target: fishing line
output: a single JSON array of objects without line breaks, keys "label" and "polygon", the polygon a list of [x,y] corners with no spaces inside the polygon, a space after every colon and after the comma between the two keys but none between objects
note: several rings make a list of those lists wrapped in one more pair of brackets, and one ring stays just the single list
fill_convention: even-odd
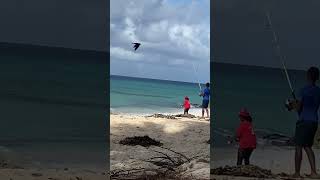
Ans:
[{"label": "fishing line", "polygon": [[287,81],[289,85],[291,92],[292,95],[295,100],[296,100],[296,98],[294,90],[289,76],[288,71],[285,64],[284,56],[281,55],[280,48],[279,40],[277,35],[272,26],[271,17],[269,12],[266,12],[267,22],[268,20],[268,26],[273,35],[273,40],[275,44],[276,48],[276,51],[277,55],[282,63],[283,69],[286,76]]},{"label": "fishing line", "polygon": [[[197,80],[200,91],[201,92],[202,91],[200,82],[198,78],[196,69],[194,63],[192,63],[195,75],[195,76]],[[198,66],[199,66],[199,65],[198,64]]]}]

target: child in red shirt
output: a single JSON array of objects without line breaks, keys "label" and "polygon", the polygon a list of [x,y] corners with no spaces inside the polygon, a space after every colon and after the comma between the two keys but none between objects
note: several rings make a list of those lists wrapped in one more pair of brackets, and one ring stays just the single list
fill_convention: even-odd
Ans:
[{"label": "child in red shirt", "polygon": [[186,96],[184,102],[184,114],[188,114],[188,112],[190,108],[191,105],[190,104],[189,98]]},{"label": "child in red shirt", "polygon": [[252,118],[249,113],[246,109],[242,109],[239,113],[239,117],[241,122],[237,130],[237,139],[239,143],[238,156],[237,165],[242,165],[242,162],[244,159],[245,165],[249,165],[249,160],[251,155],[253,151],[256,147],[256,136],[253,129],[252,122]]}]

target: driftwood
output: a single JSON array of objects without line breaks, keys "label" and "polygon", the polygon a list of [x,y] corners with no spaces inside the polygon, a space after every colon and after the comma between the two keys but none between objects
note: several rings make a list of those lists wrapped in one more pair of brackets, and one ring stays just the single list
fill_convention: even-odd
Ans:
[{"label": "driftwood", "polygon": [[167,171],[175,171],[176,168],[183,164],[187,162],[190,162],[192,158],[189,158],[183,154],[172,150],[168,148],[161,148],[168,150],[171,154],[158,151],[155,150],[153,151],[157,153],[161,155],[160,156],[149,158],[151,159],[145,161],[148,162],[160,167],[161,168],[166,170]]},{"label": "driftwood", "polygon": [[159,150],[152,150],[158,154],[157,156],[156,156],[143,161],[154,165],[159,168],[148,169],[144,168],[139,168],[125,169],[115,170],[111,171],[110,175],[111,179],[121,179],[125,180],[132,179],[139,180],[137,179],[163,180],[167,179],[170,180],[179,179],[184,180],[195,179],[192,177],[185,177],[184,175],[183,179],[180,171],[178,170],[181,165],[190,161],[196,157],[190,158],[189,158],[183,154],[172,150],[167,148],[160,147],[161,149],[165,149],[169,152],[157,151]]}]

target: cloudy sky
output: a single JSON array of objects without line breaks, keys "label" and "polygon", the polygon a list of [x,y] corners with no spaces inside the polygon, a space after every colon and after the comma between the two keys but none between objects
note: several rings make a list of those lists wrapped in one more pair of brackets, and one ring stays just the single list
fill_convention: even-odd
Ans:
[{"label": "cloudy sky", "polygon": [[311,66],[320,66],[320,10],[320,1],[316,0],[301,1],[289,0],[235,0],[215,0],[213,6],[213,21],[215,21],[212,33],[214,37],[214,41],[212,45],[217,62],[221,62],[276,67],[281,67],[281,63],[274,57],[274,50],[272,46],[272,33],[266,29],[266,20],[265,11],[270,11],[274,28],[279,35],[282,54],[286,56],[286,62],[288,67],[294,69],[305,69]]},{"label": "cloudy sky", "polygon": [[[196,82],[198,78],[202,82],[209,81],[210,35],[210,0],[116,0],[111,0],[110,9],[110,39],[111,75],[117,75],[152,78],[191,82]],[[142,45],[135,53],[132,47],[132,42],[140,42]]]},{"label": "cloudy sky", "polygon": [[108,14],[107,9],[108,1],[104,0],[0,0],[0,42],[23,43],[29,44],[62,47],[80,49],[90,50],[107,51],[107,22]]}]

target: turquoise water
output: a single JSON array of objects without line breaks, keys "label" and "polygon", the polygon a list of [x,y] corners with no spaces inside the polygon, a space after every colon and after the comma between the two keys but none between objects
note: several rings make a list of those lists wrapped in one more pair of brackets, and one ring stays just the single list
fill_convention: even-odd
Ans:
[{"label": "turquoise water", "polygon": [[[215,139],[214,146],[222,146],[227,145],[225,135],[230,134],[234,134],[239,123],[237,114],[242,107],[246,107],[253,115],[253,122],[258,136],[262,136],[269,133],[281,133],[290,136],[294,134],[295,123],[297,119],[297,114],[287,111],[284,106],[285,100],[290,97],[290,90],[282,69],[276,69],[250,66],[246,66],[226,64],[215,64],[213,69],[215,78],[214,97],[213,105],[215,109],[213,122],[211,124],[211,137]],[[295,71],[291,70],[289,73],[296,91],[297,91],[306,84],[305,71]]]},{"label": "turquoise water", "polygon": [[148,114],[151,113],[164,113],[182,111],[181,105],[182,105],[185,96],[189,97],[192,104],[201,104],[201,97],[199,97],[199,87],[197,83],[189,83],[169,81],[161,80],[157,80],[137,78],[117,76],[111,76],[110,85],[110,105],[113,112],[131,113],[135,114],[144,113]]}]

